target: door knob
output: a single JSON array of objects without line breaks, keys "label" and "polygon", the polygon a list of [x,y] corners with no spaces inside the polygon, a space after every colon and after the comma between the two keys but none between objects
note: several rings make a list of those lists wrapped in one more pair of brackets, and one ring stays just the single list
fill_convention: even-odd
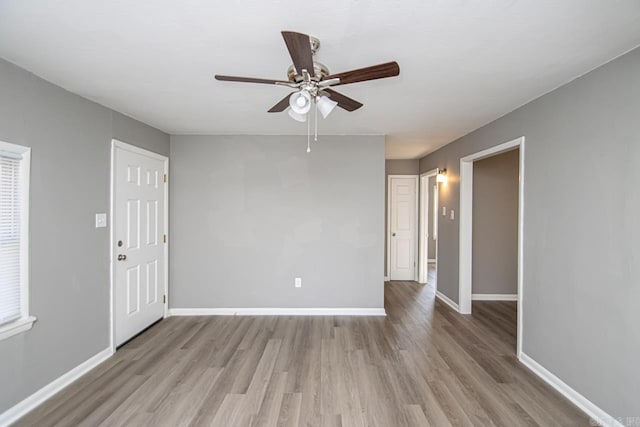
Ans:
[{"label": "door knob", "polygon": [[396,235],[396,233],[392,233],[392,236],[395,237]]},{"label": "door knob", "polygon": [[123,261],[127,259],[126,255],[122,254],[119,254],[117,257],[118,262],[119,261]]}]

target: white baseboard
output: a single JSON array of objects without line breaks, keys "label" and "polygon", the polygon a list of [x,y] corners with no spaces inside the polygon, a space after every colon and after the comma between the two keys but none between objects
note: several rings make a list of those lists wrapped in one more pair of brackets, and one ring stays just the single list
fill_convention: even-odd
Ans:
[{"label": "white baseboard", "polygon": [[522,353],[520,357],[520,362],[541,378],[556,390],[584,412],[594,421],[603,426],[608,427],[623,427],[623,425],[615,418],[607,413],[575,390],[526,354]]},{"label": "white baseboard", "polygon": [[43,387],[28,397],[18,403],[0,415],[0,426],[10,425],[37,407],[95,367],[110,357],[113,353],[112,348],[107,348],[69,371]]},{"label": "white baseboard", "polygon": [[430,263],[435,263],[438,261],[435,259],[428,259],[427,262]]},{"label": "white baseboard", "polygon": [[518,294],[472,294],[472,300],[477,301],[518,301]]},{"label": "white baseboard", "polygon": [[384,281],[386,281],[384,282],[389,281],[389,277],[388,276],[384,276]]},{"label": "white baseboard", "polygon": [[169,316],[232,316],[236,315],[243,316],[386,316],[385,308],[171,308],[169,311]]},{"label": "white baseboard", "polygon": [[439,291],[436,291],[436,297],[442,301],[444,303],[448,305],[456,311],[459,312],[459,307],[457,303],[456,303],[448,297]]}]

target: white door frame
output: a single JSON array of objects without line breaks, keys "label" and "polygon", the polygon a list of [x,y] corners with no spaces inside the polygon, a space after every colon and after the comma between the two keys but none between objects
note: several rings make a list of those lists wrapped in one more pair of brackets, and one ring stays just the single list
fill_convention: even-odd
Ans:
[{"label": "white door frame", "polygon": [[460,220],[459,253],[459,311],[463,314],[470,314],[472,303],[472,231],[473,213],[472,209],[473,203],[473,162],[479,160],[519,148],[519,184],[518,207],[518,265],[517,286],[518,290],[517,309],[517,345],[516,354],[519,359],[522,353],[523,309],[523,245],[524,231],[523,227],[524,211],[525,149],[525,136],[513,140],[467,156],[460,159],[460,205],[459,216]]},{"label": "white door frame", "polygon": [[[114,221],[115,215],[114,202],[115,172],[115,156],[116,148],[122,149],[163,161],[164,163],[164,174],[168,175],[169,159],[165,156],[144,149],[112,138],[111,151],[110,188],[110,270],[110,345],[112,352],[116,352],[115,337],[115,311],[114,302],[115,270],[116,266],[113,258],[115,241],[115,232]],[[167,235],[167,241],[164,245],[164,291],[166,298],[163,319],[168,316],[169,297],[168,286],[168,249],[169,245],[168,230],[169,196],[168,179],[164,189],[164,229],[163,234]]]},{"label": "white door frame", "polygon": [[[419,175],[409,174],[411,175],[388,175],[387,182],[387,232],[386,238],[387,242],[386,253],[387,264],[386,269],[387,273],[387,277],[390,281],[391,271],[391,197],[392,193],[391,188],[391,182],[392,178],[413,178],[415,181],[415,192],[416,208],[415,216],[414,233],[418,233],[418,221],[419,207],[417,201],[418,201]],[[418,252],[418,239],[414,238],[415,245],[414,252],[414,258]],[[414,265],[414,280],[418,280],[417,273],[417,269]]]},{"label": "white door frame", "polygon": [[[438,168],[420,174],[420,211],[419,216],[420,222],[418,243],[419,247],[418,272],[418,283],[427,283],[428,263],[428,238],[433,236],[428,236],[427,232],[431,214],[433,216],[434,209],[430,206],[428,180],[432,177],[437,176]],[[436,263],[437,261],[437,253],[438,249],[436,244]],[[436,285],[437,283],[437,267],[436,269]],[[438,221],[437,214],[434,219]]]}]

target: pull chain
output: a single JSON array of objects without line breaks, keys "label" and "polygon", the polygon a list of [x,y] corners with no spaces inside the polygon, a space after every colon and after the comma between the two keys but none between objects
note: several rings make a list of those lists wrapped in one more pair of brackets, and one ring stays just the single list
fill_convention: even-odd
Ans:
[{"label": "pull chain", "polygon": [[314,141],[317,142],[318,138],[318,108],[317,99],[316,97],[315,110],[315,136]]},{"label": "pull chain", "polygon": [[310,113],[307,118],[308,120],[307,119],[308,128],[308,132],[307,137],[308,135],[307,142],[307,153],[309,153],[311,152],[310,145]]}]

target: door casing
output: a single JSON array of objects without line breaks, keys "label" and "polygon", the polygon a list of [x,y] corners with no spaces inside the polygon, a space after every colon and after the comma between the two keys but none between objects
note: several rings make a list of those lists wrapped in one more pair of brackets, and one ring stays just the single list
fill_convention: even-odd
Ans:
[{"label": "door casing", "polygon": [[517,305],[517,340],[516,355],[520,361],[522,355],[523,329],[523,312],[524,286],[523,282],[524,268],[524,213],[525,169],[525,136],[515,139],[466,156],[460,159],[460,179],[459,238],[459,304],[458,311],[463,314],[471,314],[472,302],[472,235],[473,213],[473,162],[519,148],[518,227],[518,269],[517,286],[518,290]]},{"label": "door casing", "polygon": [[[169,158],[153,152],[121,141],[116,139],[112,139],[111,150],[110,183],[110,213],[109,217],[110,243],[109,249],[110,265],[110,331],[109,335],[110,339],[110,347],[112,352],[116,352],[115,326],[115,277],[116,279],[115,271],[116,265],[114,257],[115,240],[116,241],[114,222],[115,214],[114,198],[115,192],[116,173],[115,168],[115,156],[117,147],[131,152],[151,157],[163,161],[164,165],[164,173],[168,178]],[[164,217],[163,232],[167,237],[167,242],[163,245],[164,269],[164,293],[166,296],[163,318],[168,317],[169,297],[168,287],[169,281],[168,272],[169,234],[168,236],[169,212],[169,184],[168,179],[164,188]]]}]

